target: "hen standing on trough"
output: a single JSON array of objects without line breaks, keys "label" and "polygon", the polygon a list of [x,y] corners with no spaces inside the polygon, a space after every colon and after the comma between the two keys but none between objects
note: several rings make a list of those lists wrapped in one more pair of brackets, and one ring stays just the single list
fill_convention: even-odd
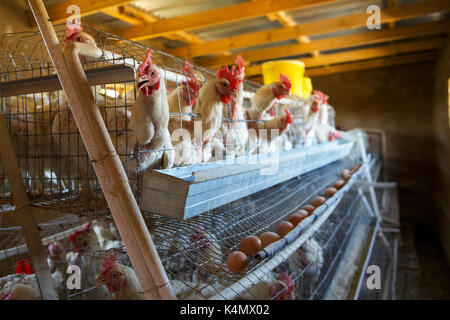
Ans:
[{"label": "hen standing on trough", "polygon": [[168,128],[169,116],[169,108],[167,98],[165,79],[161,70],[152,65],[152,52],[150,48],[143,62],[139,67],[138,78],[137,84],[139,91],[133,110],[129,126],[134,132],[136,140],[135,155],[139,162],[139,171],[143,171],[149,168],[161,167],[166,168],[172,167],[174,161],[175,153],[172,145]]}]

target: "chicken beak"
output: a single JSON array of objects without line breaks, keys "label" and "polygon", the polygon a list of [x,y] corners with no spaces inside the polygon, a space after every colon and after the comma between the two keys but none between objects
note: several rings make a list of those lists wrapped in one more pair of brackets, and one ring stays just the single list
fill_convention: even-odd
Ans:
[{"label": "chicken beak", "polygon": [[141,89],[149,82],[147,79],[143,78],[140,77],[138,80],[138,88]]},{"label": "chicken beak", "polygon": [[103,285],[107,282],[106,281],[102,276],[103,275],[99,275],[96,279],[96,287],[98,287]]}]

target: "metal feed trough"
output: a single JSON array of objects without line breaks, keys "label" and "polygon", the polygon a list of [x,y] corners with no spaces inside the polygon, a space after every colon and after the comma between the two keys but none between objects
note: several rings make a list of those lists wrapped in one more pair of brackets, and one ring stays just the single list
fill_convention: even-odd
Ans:
[{"label": "metal feed trough", "polygon": [[253,155],[246,157],[239,164],[239,159],[231,163],[224,160],[220,162],[184,167],[161,170],[147,171],[144,175],[140,206],[141,210],[182,219],[187,219],[230,202],[244,197],[283,182],[331,163],[347,156],[351,150],[354,142],[338,141],[337,141],[279,152],[279,155]]}]

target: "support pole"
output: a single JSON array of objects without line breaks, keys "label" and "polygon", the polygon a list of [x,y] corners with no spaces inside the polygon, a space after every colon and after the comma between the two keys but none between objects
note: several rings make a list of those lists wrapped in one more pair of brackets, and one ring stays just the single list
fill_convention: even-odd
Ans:
[{"label": "support pole", "polygon": [[169,280],[163,267],[132,192],[125,172],[113,145],[94,98],[84,71],[74,49],[66,55],[67,61],[65,59],[60,45],[42,0],[28,0],[31,9],[48,50],[69,103],[75,120],[99,181],[115,222],[125,245],[132,264],[140,282],[146,299],[175,299]]},{"label": "support pole", "polygon": [[369,184],[369,192],[373,208],[379,222],[381,219],[378,204],[376,197],[375,189],[374,189],[372,176],[370,170],[369,164],[367,160],[367,156],[365,147],[362,135],[361,133],[358,133],[358,141],[360,149],[363,164],[366,176],[367,181]]},{"label": "support pole", "polygon": [[20,171],[18,163],[4,116],[0,113],[0,149],[0,154],[2,162],[8,181],[11,193],[16,207],[15,212],[16,221],[20,224],[24,236],[31,262],[35,272],[42,298],[46,300],[58,300],[58,296],[53,287],[53,281],[47,261],[47,252],[43,246],[37,224],[36,223],[23,180]]}]

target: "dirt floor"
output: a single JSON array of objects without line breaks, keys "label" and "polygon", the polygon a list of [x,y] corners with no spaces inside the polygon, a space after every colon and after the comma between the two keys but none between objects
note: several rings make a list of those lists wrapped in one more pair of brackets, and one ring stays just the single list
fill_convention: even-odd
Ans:
[{"label": "dirt floor", "polygon": [[446,261],[436,233],[429,230],[413,224],[407,220],[402,222],[402,240],[399,247],[398,268],[396,290],[397,299],[442,299],[446,300],[450,299],[450,268]]}]

